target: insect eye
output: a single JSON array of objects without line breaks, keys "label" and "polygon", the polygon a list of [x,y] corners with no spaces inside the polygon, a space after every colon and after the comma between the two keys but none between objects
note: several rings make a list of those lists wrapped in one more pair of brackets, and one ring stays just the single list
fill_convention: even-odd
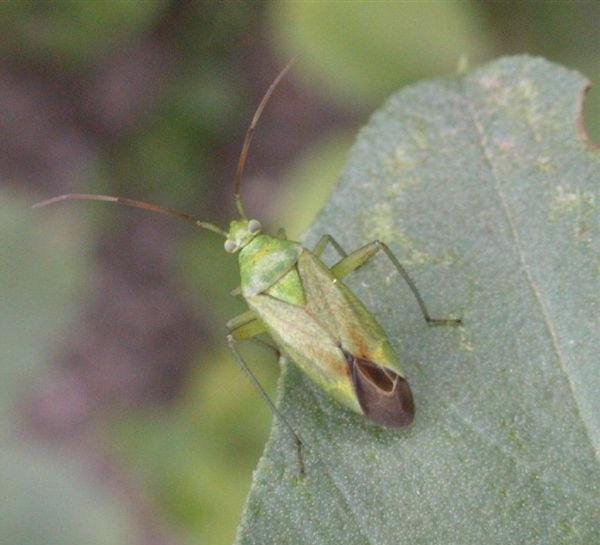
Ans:
[{"label": "insect eye", "polygon": [[249,224],[248,225],[248,230],[251,234],[255,234],[259,232],[261,229],[261,225],[259,221],[255,220],[250,220]]},{"label": "insect eye", "polygon": [[226,252],[230,253],[234,253],[237,249],[238,246],[237,243],[232,240],[226,240],[224,246]]}]

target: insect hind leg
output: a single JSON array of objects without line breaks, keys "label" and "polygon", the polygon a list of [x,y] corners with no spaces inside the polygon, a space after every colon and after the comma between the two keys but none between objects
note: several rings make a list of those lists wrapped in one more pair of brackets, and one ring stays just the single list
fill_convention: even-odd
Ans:
[{"label": "insect hind leg", "polygon": [[376,240],[353,252],[344,258],[331,268],[332,273],[338,278],[341,279],[358,269],[367,263],[379,252],[383,252],[391,262],[395,268],[405,281],[412,292],[417,302],[425,320],[430,325],[445,325],[458,326],[462,325],[462,320],[454,318],[432,318],[414,282],[410,277],[405,269],[400,263],[396,257],[385,243]]},{"label": "insect hind leg", "polygon": [[[290,432],[294,440],[297,452],[298,466],[299,476],[303,477],[305,473],[305,467],[303,453],[303,443],[300,437],[286,418],[276,406],[267,393],[258,379],[252,371],[239,352],[237,348],[237,342],[244,340],[260,340],[256,337],[264,332],[264,326],[257,320],[247,322],[235,329],[231,330],[226,339],[229,348],[236,362],[248,378],[258,391],[273,413],[284,425]],[[278,352],[277,347],[268,343],[264,343],[273,348]],[[254,323],[258,321],[258,326]]]},{"label": "insect hind leg", "polygon": [[342,258],[346,258],[348,254],[341,246],[333,236],[329,234],[326,234],[321,237],[319,241],[316,245],[313,250],[313,254],[320,257],[325,250],[328,244],[332,246]]}]

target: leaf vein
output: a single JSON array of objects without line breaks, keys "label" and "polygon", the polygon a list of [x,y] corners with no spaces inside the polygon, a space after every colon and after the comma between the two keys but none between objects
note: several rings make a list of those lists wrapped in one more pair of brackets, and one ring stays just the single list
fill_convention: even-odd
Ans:
[{"label": "leaf vein", "polygon": [[596,459],[600,459],[598,451],[592,438],[590,430],[583,416],[576,392],[576,388],[569,374],[554,325],[543,299],[542,293],[535,281],[523,249],[519,233],[509,206],[489,148],[485,129],[475,110],[467,98],[463,81],[460,81],[461,96],[478,135],[478,142],[482,150],[483,158],[489,169],[493,183],[493,188],[498,197],[512,236],[523,271],[536,301],[540,309],[544,325],[548,333],[555,354],[572,393],[574,402],[579,418]]}]

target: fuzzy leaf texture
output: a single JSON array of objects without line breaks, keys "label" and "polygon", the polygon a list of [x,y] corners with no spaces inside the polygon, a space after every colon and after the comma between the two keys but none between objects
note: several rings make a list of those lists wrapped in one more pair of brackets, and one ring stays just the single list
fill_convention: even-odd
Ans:
[{"label": "fuzzy leaf texture", "polygon": [[600,544],[600,153],[588,142],[582,129],[581,108],[587,81],[579,74],[534,57],[506,57],[462,76],[417,84],[395,94],[362,129],[338,186],[307,238],[310,247],[322,233],[332,233],[348,251],[376,238],[386,241],[413,277],[433,316],[462,316],[463,328],[427,327],[408,288],[382,256],[353,275],[348,282],[384,326],[398,352],[415,395],[417,410],[414,426],[401,431],[378,428],[334,403],[287,361],[280,386],[280,407],[305,441],[306,476],[299,479],[294,444],[288,432],[277,421],[258,468],[237,537],[237,544],[449,545]]}]

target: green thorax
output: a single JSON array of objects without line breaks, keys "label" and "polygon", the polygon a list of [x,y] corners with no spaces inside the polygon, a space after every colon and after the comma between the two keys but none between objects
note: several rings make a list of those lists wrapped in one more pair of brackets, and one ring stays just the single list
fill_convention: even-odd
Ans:
[{"label": "green thorax", "polygon": [[239,260],[242,295],[251,296],[266,292],[272,296],[285,301],[291,304],[302,305],[304,301],[304,295],[302,285],[296,267],[298,259],[303,250],[302,246],[295,242],[284,240],[267,235],[258,235],[239,252]]}]

